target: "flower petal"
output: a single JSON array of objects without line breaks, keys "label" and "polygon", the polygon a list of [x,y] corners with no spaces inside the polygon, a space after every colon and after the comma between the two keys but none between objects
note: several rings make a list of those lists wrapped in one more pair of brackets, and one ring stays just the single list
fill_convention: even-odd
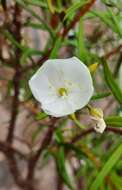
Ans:
[{"label": "flower petal", "polygon": [[51,115],[55,117],[60,117],[68,115],[74,113],[75,111],[72,106],[67,100],[68,99],[62,98],[57,98],[57,100],[51,103],[47,104],[42,104],[42,109],[49,115]]},{"label": "flower petal", "polygon": [[55,100],[57,97],[56,91],[55,87],[51,85],[47,77],[44,72],[43,72],[41,68],[40,68],[29,81],[29,85],[32,92],[34,96],[39,102],[48,103],[55,101]]},{"label": "flower petal", "polygon": [[52,86],[54,86],[56,88],[60,88],[64,85],[64,81],[63,78],[64,78],[62,74],[63,74],[60,68],[59,63],[60,63],[62,59],[61,60],[59,59],[49,59],[51,60],[47,60],[43,65],[41,68],[41,71],[47,76],[48,80]]},{"label": "flower petal", "polygon": [[[74,57],[67,59],[67,61],[68,63],[63,62],[62,72],[64,75],[65,79],[71,82],[72,82],[73,86],[73,88],[79,88],[83,93],[83,91],[87,91],[87,89],[89,89],[93,90],[93,86],[92,79],[90,72],[86,65],[81,62],[78,58]],[[92,92],[93,94],[93,91]]]},{"label": "flower petal", "polygon": [[81,109],[82,108],[86,105],[87,105],[93,93],[93,88],[92,87],[86,90],[88,91],[85,92],[79,91],[81,92],[74,92],[70,93],[69,98],[68,96],[68,100],[72,105],[75,110]]}]

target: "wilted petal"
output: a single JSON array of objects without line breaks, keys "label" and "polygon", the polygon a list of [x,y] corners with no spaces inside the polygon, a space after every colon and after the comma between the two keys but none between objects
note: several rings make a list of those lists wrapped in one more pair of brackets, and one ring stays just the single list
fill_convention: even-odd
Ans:
[{"label": "wilted petal", "polygon": [[97,120],[96,119],[94,128],[97,132],[102,133],[103,133],[106,127],[106,123],[105,123],[104,119],[101,118]]}]

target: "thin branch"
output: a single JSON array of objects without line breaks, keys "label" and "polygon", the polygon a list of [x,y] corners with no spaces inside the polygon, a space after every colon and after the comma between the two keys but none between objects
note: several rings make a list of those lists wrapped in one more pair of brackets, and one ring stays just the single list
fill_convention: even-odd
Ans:
[{"label": "thin branch", "polygon": [[58,35],[62,36],[64,38],[68,33],[71,28],[73,28],[80,19],[82,17],[87,13],[96,1],[97,0],[91,0],[91,1],[87,3],[84,7],[82,7],[76,15],[73,20],[67,28],[64,28],[63,32]]},{"label": "thin branch", "polygon": [[119,52],[120,52],[121,48],[122,50],[122,45],[121,43],[118,47],[114,48],[114,49],[103,56],[105,59],[108,59],[115,54]]},{"label": "thin branch", "polygon": [[[21,69],[21,72],[22,74],[31,69],[33,69],[37,67],[37,66],[41,66],[45,60],[46,61],[48,59],[53,48],[52,48],[48,50],[43,57],[40,58],[36,64],[32,64],[25,67],[26,68]],[[120,45],[119,46],[115,48],[111,51],[104,55],[103,56],[105,59],[109,59],[110,57],[115,55],[116,53],[120,52],[122,48],[122,44]],[[66,35],[68,31],[63,34],[62,35],[64,35],[65,38],[65,34]],[[61,36],[61,34],[57,34],[60,35]]]},{"label": "thin branch", "polygon": [[64,183],[58,173],[57,171],[57,185],[56,189],[59,190],[63,190],[64,188]]},{"label": "thin branch", "polygon": [[26,155],[25,155],[18,150],[13,147],[8,143],[6,142],[0,141],[0,152],[1,150],[4,154],[5,153],[9,151],[10,151],[14,154],[16,154],[21,157],[21,158],[26,159]]},{"label": "thin branch", "polygon": [[[74,143],[84,137],[92,133],[96,133],[94,129],[95,128],[88,128],[88,129],[81,131],[83,132],[72,139],[71,143]],[[106,132],[112,132],[119,135],[122,135],[122,129],[121,128],[113,127],[107,127],[105,131]]]},{"label": "thin branch", "polygon": [[28,169],[27,180],[32,180],[34,175],[34,171],[37,163],[43,150],[48,146],[49,146],[50,142],[51,142],[54,130],[55,125],[57,120],[56,118],[52,118],[52,123],[51,123],[47,132],[39,148],[34,156],[32,156],[30,160],[28,165]]},{"label": "thin branch", "polygon": [[9,143],[0,141],[0,151],[2,151],[5,155],[7,159],[9,167],[9,169],[14,179],[16,184],[23,189],[27,190],[27,189],[29,190],[34,190],[34,188],[32,189],[32,184],[29,183],[25,180],[24,180],[20,174],[20,172],[18,168],[16,159],[15,158],[15,154],[16,154],[22,158],[26,160],[26,156],[24,155],[20,152],[11,146]]},{"label": "thin branch", "polygon": [[122,135],[122,128],[114,127],[107,127],[105,131],[108,132],[112,132],[119,135]]},{"label": "thin branch", "polygon": [[122,63],[122,52],[121,52],[118,59],[114,72],[114,75],[116,78],[119,72],[120,67]]},{"label": "thin branch", "polygon": [[5,11],[7,10],[7,5],[6,0],[1,0],[1,2],[2,6]]},{"label": "thin branch", "polygon": [[[15,64],[14,62],[15,74],[13,79],[14,89],[14,95],[12,105],[11,119],[10,121],[9,130],[7,138],[7,142],[12,143],[13,139],[15,125],[18,111],[19,103],[19,96],[20,80],[20,76],[21,78],[20,71],[20,58],[21,54],[20,49],[17,48],[15,52]],[[21,20],[20,22],[21,14],[21,10],[17,3],[15,5],[14,19],[13,21],[14,29],[13,34],[18,42],[20,43],[21,41]]]},{"label": "thin branch", "polygon": [[[24,189],[34,190],[34,189],[31,184],[24,180],[19,170],[17,162],[14,153],[16,152],[11,146],[12,142],[13,144],[14,137],[14,133],[16,122],[18,112],[19,102],[19,98],[20,80],[20,76],[21,78],[20,71],[20,67],[21,69],[20,63],[20,59],[21,53],[20,49],[16,48],[15,53],[15,57],[14,64],[15,74],[13,78],[14,91],[14,95],[12,105],[12,109],[10,123],[8,131],[7,139],[6,140],[7,144],[3,146],[5,150],[4,153],[7,159],[8,163],[9,169],[13,177],[16,184],[20,187]],[[12,32],[15,38],[18,42],[19,43],[21,43],[21,9],[17,3],[15,3],[14,11],[13,15],[12,30],[13,30]]]},{"label": "thin branch", "polygon": [[45,60],[46,61],[48,59],[52,50],[53,49],[49,49],[45,54],[46,55],[42,55],[44,56],[42,57],[38,60],[36,64],[32,64],[25,67],[26,68],[21,69],[21,73],[23,74],[27,72],[25,71],[29,71],[28,70],[36,68],[37,66],[41,66]]}]

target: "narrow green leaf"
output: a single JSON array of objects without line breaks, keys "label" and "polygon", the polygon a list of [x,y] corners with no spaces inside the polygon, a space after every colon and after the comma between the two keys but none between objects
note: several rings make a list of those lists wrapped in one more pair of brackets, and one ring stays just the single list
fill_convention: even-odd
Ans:
[{"label": "narrow green leaf", "polygon": [[45,113],[43,112],[42,112],[40,114],[39,112],[36,116],[36,119],[39,120],[45,119],[45,118],[49,116]]},{"label": "narrow green leaf", "polygon": [[47,30],[47,28],[45,28],[45,25],[38,23],[28,22],[23,25],[26,27],[31,27],[35,29],[38,29],[41,30],[39,29],[43,30]]},{"label": "narrow green leaf", "polygon": [[110,92],[106,92],[106,93],[97,94],[93,96],[92,96],[91,100],[97,100],[110,96],[112,94]]},{"label": "narrow green leaf", "polygon": [[112,31],[116,32],[119,36],[121,39],[122,35],[122,32],[120,24],[120,20],[121,16],[120,15],[116,15],[112,10],[111,8],[108,8],[106,12],[104,12],[93,10],[89,11],[92,13],[88,15],[91,15],[92,17],[92,14],[95,16],[100,18],[104,23],[105,24],[112,29]]},{"label": "narrow green leaf", "polygon": [[104,179],[109,173],[114,166],[122,155],[122,143],[120,144],[119,145],[113,153],[109,158],[101,170],[98,174],[96,178],[92,184],[89,190],[98,190],[100,187]]},{"label": "narrow green leaf", "polygon": [[91,11],[91,17],[92,15],[92,14],[97,17],[98,17],[108,26],[112,28],[113,28],[113,26],[110,19],[110,15],[108,15],[108,12],[100,12],[99,10],[99,12],[95,10],[91,10],[90,13]]},{"label": "narrow green leaf", "polygon": [[22,47],[21,44],[18,43],[14,37],[10,32],[6,30],[7,31],[3,31],[5,32],[3,33],[6,38],[16,47],[22,50],[24,49],[23,45]]},{"label": "narrow green leaf", "polygon": [[56,155],[56,159],[57,167],[59,174],[62,178],[66,185],[72,190],[74,190],[72,182],[67,170],[65,160],[65,156],[64,149],[62,146],[59,150],[58,154]]},{"label": "narrow green leaf", "polygon": [[84,159],[82,158],[86,156],[79,147],[75,146],[76,145],[69,143],[71,144],[67,143],[60,143],[61,146],[65,146],[64,147],[66,151],[71,151],[71,150],[75,152],[75,153],[79,159]]},{"label": "narrow green leaf", "polygon": [[106,59],[103,59],[101,60],[103,65],[104,75],[106,82],[111,90],[117,101],[121,104],[122,104],[122,93],[119,87],[114,79],[110,70],[108,66],[106,61],[104,60]]},{"label": "narrow green leaf", "polygon": [[53,49],[50,55],[50,59],[52,59],[56,58],[59,51],[60,45],[61,47],[62,38],[58,37],[60,38],[57,38]]},{"label": "narrow green leaf", "polygon": [[122,190],[122,181],[121,177],[116,174],[117,173],[113,171],[112,173],[111,171],[111,176],[110,174],[112,182],[117,189],[118,190]]},{"label": "narrow green leaf", "polygon": [[23,54],[22,55],[20,60],[21,64],[24,64],[26,61],[26,59],[34,55],[40,55],[41,57],[42,53],[41,51],[30,48],[26,48]]},{"label": "narrow green leaf", "polygon": [[49,10],[52,11],[50,12],[54,14],[55,12],[55,8],[52,2],[52,0],[47,0],[47,4],[49,8]]},{"label": "narrow green leaf", "polygon": [[57,144],[58,142],[58,144],[64,141],[63,131],[62,133],[63,128],[67,125],[67,119],[62,120],[59,124],[59,125],[55,131],[54,136],[55,134],[55,140]]},{"label": "narrow green leaf", "polygon": [[33,132],[32,137],[32,143],[34,143],[36,139],[42,130],[43,128],[47,128],[49,126],[40,126]]},{"label": "narrow green leaf", "polygon": [[105,121],[107,125],[112,125],[118,127],[122,127],[122,117],[120,116],[110,116],[106,118],[105,117]]},{"label": "narrow green leaf", "polygon": [[43,8],[47,8],[47,4],[44,2],[41,1],[43,0],[24,0],[25,3],[36,6]]},{"label": "narrow green leaf", "polygon": [[52,30],[48,24],[46,24],[48,23],[44,21],[37,13],[33,11],[29,5],[27,6],[24,2],[20,0],[16,0],[23,8],[31,14],[31,16],[32,16],[44,25],[45,29],[49,32],[52,38],[54,38],[54,35]]},{"label": "narrow green leaf", "polygon": [[64,18],[64,20],[65,20],[71,16],[71,15],[75,13],[77,9],[78,9],[87,3],[89,1],[83,0],[81,2],[77,2],[75,3],[71,6],[69,6],[71,7],[66,10],[66,14]]},{"label": "narrow green leaf", "polygon": [[61,143],[63,140],[63,135],[60,129],[60,128],[56,130],[55,135],[55,139],[57,143]]},{"label": "narrow green leaf", "polygon": [[37,13],[33,11],[29,5],[27,6],[26,2],[25,4],[24,1],[18,0],[16,0],[17,2],[18,3],[27,11],[34,17],[39,21],[42,22],[42,20],[38,14],[35,14]]},{"label": "narrow green leaf", "polygon": [[112,10],[112,9],[108,7],[108,9],[107,9],[110,15],[111,19],[113,23],[114,31],[115,29],[121,38],[122,36],[122,29],[121,29],[119,20]]},{"label": "narrow green leaf", "polygon": [[79,24],[79,30],[77,39],[78,43],[78,57],[83,61],[88,61],[85,59],[88,59],[87,48],[86,50],[85,44],[84,29],[83,24],[83,20],[81,17]]}]

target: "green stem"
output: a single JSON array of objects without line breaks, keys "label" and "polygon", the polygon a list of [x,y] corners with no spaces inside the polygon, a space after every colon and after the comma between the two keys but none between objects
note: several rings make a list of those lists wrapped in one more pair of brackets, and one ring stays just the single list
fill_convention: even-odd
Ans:
[{"label": "green stem", "polygon": [[82,129],[83,129],[87,128],[82,124],[81,123],[79,120],[78,121],[75,115],[75,114],[76,113],[72,114],[69,116],[71,120],[72,119],[76,125]]}]

